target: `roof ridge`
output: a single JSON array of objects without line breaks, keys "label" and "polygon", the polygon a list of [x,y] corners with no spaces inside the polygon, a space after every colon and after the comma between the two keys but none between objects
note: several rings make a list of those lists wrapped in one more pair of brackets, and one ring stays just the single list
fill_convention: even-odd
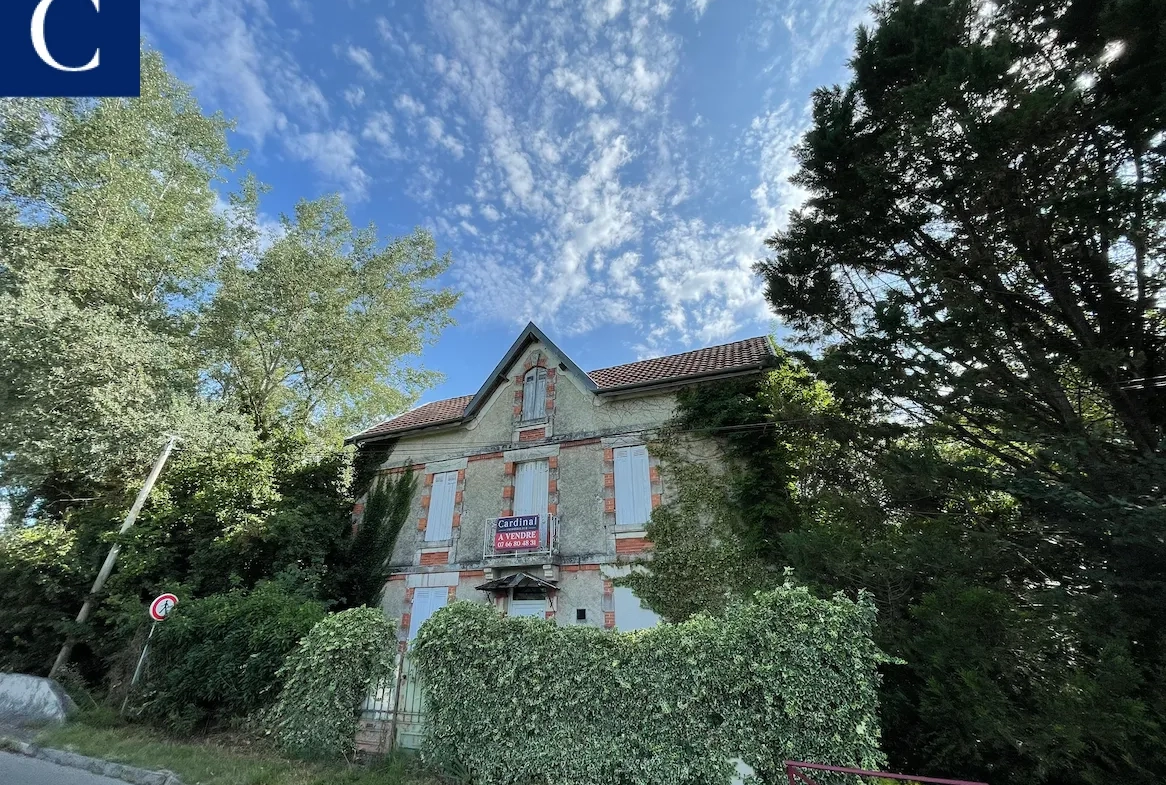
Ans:
[{"label": "roof ridge", "polygon": [[606,370],[658,360],[663,360],[678,357],[696,352],[707,351],[730,346],[756,340],[768,340],[768,337],[764,335],[757,335],[744,338],[719,344],[691,349],[666,355],[660,355],[649,357],[634,361],[607,366],[588,371],[588,375]]}]

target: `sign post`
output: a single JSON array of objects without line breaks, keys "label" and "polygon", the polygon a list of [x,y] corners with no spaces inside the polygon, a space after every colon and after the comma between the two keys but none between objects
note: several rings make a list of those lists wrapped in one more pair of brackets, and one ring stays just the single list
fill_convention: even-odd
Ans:
[{"label": "sign post", "polygon": [[121,713],[124,714],[130,693],[138,681],[147,655],[149,645],[158,623],[164,620],[178,603],[178,599],[174,594],[164,593],[156,598],[150,605],[149,614],[153,621],[141,654],[138,661],[132,678],[121,708]]}]

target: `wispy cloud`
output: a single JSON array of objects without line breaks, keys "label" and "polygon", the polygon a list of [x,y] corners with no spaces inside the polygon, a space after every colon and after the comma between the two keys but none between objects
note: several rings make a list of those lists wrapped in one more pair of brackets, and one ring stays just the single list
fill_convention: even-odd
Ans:
[{"label": "wispy cloud", "polygon": [[[331,41],[313,41],[299,25],[328,16],[304,0],[285,7],[266,0],[156,0],[142,9],[147,35],[165,37],[181,76],[194,83],[201,99],[239,119],[239,130],[264,154],[305,164],[316,181],[355,201],[366,199],[374,181],[393,184],[394,211],[409,203],[455,257],[454,276],[468,320],[517,322],[531,317],[565,334],[612,324],[632,325],[642,352],[664,351],[768,327],[771,321],[751,266],[805,195],[787,181],[797,165],[789,150],[808,126],[807,100],[826,63],[841,69],[855,24],[864,19],[867,0],[790,0],[718,3],[707,0],[597,0],[531,5],[488,0],[438,0],[386,13],[352,2],[343,13],[366,21]],[[700,45],[713,22],[739,25],[731,52]]]},{"label": "wispy cloud", "polygon": [[358,46],[349,45],[346,50],[346,54],[349,60],[355,64],[368,76],[372,79],[377,80],[381,79],[381,74],[376,68],[373,55],[369,50]]}]

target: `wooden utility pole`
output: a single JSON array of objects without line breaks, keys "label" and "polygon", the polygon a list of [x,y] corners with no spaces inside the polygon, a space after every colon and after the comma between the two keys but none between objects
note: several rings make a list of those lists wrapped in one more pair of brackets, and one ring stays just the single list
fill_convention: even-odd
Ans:
[{"label": "wooden utility pole", "polygon": [[[177,440],[177,436],[171,435],[153,467],[135,501],[125,518],[118,534],[123,535],[133,526],[145,502],[164,466]],[[95,599],[112,571],[121,548],[120,542],[114,542],[76,619],[77,624],[85,622],[88,618],[95,603]],[[75,642],[71,635],[63,645],[49,674],[50,679],[54,677],[63,666],[67,663]]]}]

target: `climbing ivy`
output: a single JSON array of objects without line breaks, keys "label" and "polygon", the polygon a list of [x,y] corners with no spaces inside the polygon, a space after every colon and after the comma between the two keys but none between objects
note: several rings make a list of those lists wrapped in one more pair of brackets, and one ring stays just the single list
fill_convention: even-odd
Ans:
[{"label": "climbing ivy", "polygon": [[739,758],[764,781],[777,781],[785,758],[878,768],[882,764],[877,713],[878,664],[887,660],[869,639],[875,612],[865,594],[856,603],[841,596],[820,600],[803,588],[785,585],[728,607],[720,618],[700,614],[685,622],[622,635],[582,626],[561,627],[545,620],[505,617],[486,606],[461,601],[439,611],[424,624],[411,649],[425,686],[428,709],[427,754],[467,772],[475,782],[570,785],[726,784]]}]

